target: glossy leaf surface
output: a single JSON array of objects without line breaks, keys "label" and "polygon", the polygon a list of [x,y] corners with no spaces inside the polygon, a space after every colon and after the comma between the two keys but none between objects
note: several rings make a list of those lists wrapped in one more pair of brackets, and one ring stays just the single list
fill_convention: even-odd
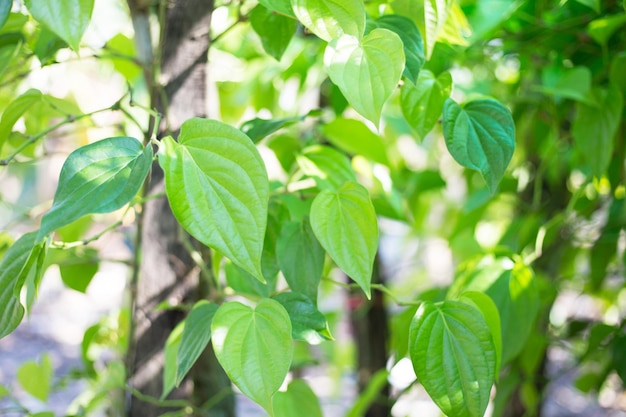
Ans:
[{"label": "glossy leaf surface", "polygon": [[46,26],[68,43],[73,50],[78,51],[81,39],[90,21],[94,6],[94,0],[50,0],[46,1],[30,0],[25,0],[25,4],[29,11],[36,20]]}]

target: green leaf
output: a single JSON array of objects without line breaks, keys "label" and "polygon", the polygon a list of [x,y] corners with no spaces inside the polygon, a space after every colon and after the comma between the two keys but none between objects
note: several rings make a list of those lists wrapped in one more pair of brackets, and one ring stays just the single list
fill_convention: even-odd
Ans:
[{"label": "green leaf", "polygon": [[49,250],[46,259],[46,265],[44,270],[51,264],[57,264],[59,269],[62,280],[65,286],[79,292],[85,293],[91,281],[99,269],[99,261],[98,250],[92,247],[80,246],[66,249],[59,249],[53,248]]},{"label": "green leaf", "polygon": [[72,152],[65,161],[60,174],[59,183],[51,209],[43,216],[38,239],[42,238],[58,228],[65,226],[87,214],[111,212],[120,208],[131,201],[140,190],[152,164],[152,146],[143,147],[139,140],[129,137],[114,137],[101,140],[82,147]]},{"label": "green leaf", "polygon": [[311,208],[311,226],[318,240],[331,257],[343,271],[361,287],[369,299],[371,295],[370,288],[374,261],[378,245],[378,226],[375,212],[367,190],[357,182],[348,182],[336,191],[323,190],[315,199]]},{"label": "green leaf", "polygon": [[383,368],[378,370],[370,377],[366,387],[359,395],[349,411],[345,415],[345,417],[357,417],[366,416],[371,405],[381,399],[382,391],[388,384],[389,371]]},{"label": "green leaf", "polygon": [[290,0],[259,0],[259,3],[268,9],[275,12],[289,16],[295,17],[291,4]]},{"label": "green leaf", "polygon": [[578,151],[586,165],[590,167],[593,175],[600,177],[605,173],[611,161],[613,155],[614,139],[618,129],[622,113],[623,103],[622,95],[617,87],[611,86],[607,89],[598,88],[593,90],[593,94],[599,106],[593,106],[583,103],[577,103],[576,112],[572,126],[572,134]]},{"label": "green leaf", "polygon": [[276,283],[276,276],[270,277],[264,275],[266,282],[262,283],[252,275],[246,271],[234,264],[229,262],[224,267],[224,271],[226,275],[227,284],[237,293],[250,295],[260,297],[268,297],[275,291]]},{"label": "green leaf", "polygon": [[2,118],[0,120],[0,152],[4,144],[8,138],[15,124],[29,108],[42,99],[42,95],[40,91],[35,89],[29,89],[24,93],[10,103],[4,110],[2,114]]},{"label": "green leaf", "polygon": [[291,18],[275,13],[260,5],[259,5],[252,10],[249,17],[251,25],[254,30],[259,36],[264,50],[279,62],[297,29],[297,21]]},{"label": "green leaf", "polygon": [[44,402],[46,402],[50,393],[53,370],[50,358],[47,354],[44,354],[40,364],[34,361],[28,361],[23,363],[17,371],[17,379],[24,390],[34,397]]},{"label": "green leaf", "polygon": [[[25,39],[21,33],[10,32],[12,33],[0,34],[0,77],[11,64],[13,59],[13,58],[17,56],[20,51]],[[2,139],[0,134],[0,146],[2,143]]]},{"label": "green leaf", "polygon": [[491,193],[494,194],[512,157],[515,147],[515,126],[510,111],[498,101],[490,99],[482,99],[469,102],[461,106],[451,99],[447,99],[444,104],[443,119],[443,130],[446,144],[449,152],[460,165],[480,172],[487,184]]},{"label": "green leaf", "polygon": [[292,328],[292,336],[294,340],[302,340],[314,345],[320,343],[325,340],[332,340],[326,317],[318,310],[314,302],[307,296],[303,294],[295,292],[284,292],[272,298],[281,303],[288,313],[291,320]]},{"label": "green leaf", "polygon": [[110,58],[112,64],[116,71],[120,73],[130,83],[136,81],[142,74],[142,70],[137,60],[128,59],[128,57],[137,57],[134,40],[118,32],[117,35],[108,40],[106,45],[107,51],[112,51],[111,55],[104,54],[102,58]]},{"label": "green leaf", "polygon": [[626,51],[618,54],[613,58],[610,69],[610,74],[609,78],[611,83],[612,84],[619,88],[622,94],[622,98],[626,96]]},{"label": "green leaf", "polygon": [[424,0],[424,25],[426,53],[426,58],[430,60],[437,40],[444,30],[449,11],[453,3],[453,0]]},{"label": "green leaf", "polygon": [[285,172],[289,172],[296,160],[296,155],[302,150],[302,145],[300,141],[296,136],[287,134],[279,134],[271,137],[267,140],[266,145],[273,151]]},{"label": "green leaf", "polygon": [[12,6],[13,0],[0,0],[0,28],[2,28],[8,17],[10,13]]},{"label": "green leaf", "polygon": [[424,302],[418,310],[411,325],[409,350],[414,369],[418,379],[433,400],[446,415],[458,417],[482,417],[488,404],[491,390],[495,376],[496,355],[491,332],[480,311],[470,305],[455,301],[446,301],[441,303]]},{"label": "green leaf", "polygon": [[410,82],[406,82],[401,89],[401,103],[402,111],[406,120],[417,132],[420,138],[424,139],[426,135],[431,131],[439,119],[442,113],[444,102],[450,95],[452,87],[452,78],[449,72],[441,73],[436,79],[430,70],[424,70],[420,72],[416,85],[414,85]]},{"label": "green leaf", "polygon": [[372,23],[377,28],[387,29],[397,34],[402,41],[406,60],[403,75],[413,83],[417,83],[418,75],[426,60],[424,50],[423,40],[420,32],[413,20],[401,15],[390,14],[382,16]]},{"label": "green leaf", "polygon": [[597,13],[600,13],[601,4],[601,0],[574,0],[578,3],[588,7]]},{"label": "green leaf", "polygon": [[185,321],[181,321],[172,331],[168,337],[165,344],[164,351],[163,389],[161,399],[165,399],[177,384],[177,377],[178,373],[177,369],[178,361],[178,351],[180,347],[183,332],[185,324]]},{"label": "green leaf", "polygon": [[626,23],[626,14],[620,14],[594,20],[590,22],[587,28],[587,31],[592,38],[601,45],[606,46],[612,35]]},{"label": "green leaf", "polygon": [[74,51],[78,51],[79,47],[80,41],[91,19],[94,5],[94,0],[51,0],[45,1],[29,0],[25,0],[24,3],[33,17],[39,22],[46,26],[69,44]]},{"label": "green leaf", "polygon": [[504,23],[519,6],[521,2],[518,0],[478,0],[475,7],[472,12],[468,17],[473,33],[473,39],[484,39],[484,36]]},{"label": "green leaf", "polygon": [[389,162],[385,145],[381,137],[373,132],[363,123],[354,119],[337,118],[331,122],[322,126],[322,132],[331,143],[347,153],[361,155],[370,160],[385,165],[389,166]]},{"label": "green leaf", "polygon": [[364,4],[362,0],[291,0],[294,12],[299,21],[310,31],[320,38],[328,42],[343,35],[350,35],[354,37],[359,38],[364,34],[366,15]]},{"label": "green leaf", "polygon": [[542,74],[542,81],[543,85],[535,88],[543,93],[559,97],[567,98],[593,105],[593,97],[590,96],[591,91],[592,77],[591,70],[583,66],[578,66],[573,68],[563,69],[556,67],[550,67],[544,70]]},{"label": "green leaf", "polygon": [[289,383],[286,391],[281,391],[276,393],[273,400],[275,417],[292,417],[296,416],[319,417],[323,417],[322,410],[318,398],[306,382],[300,379],[295,379]]},{"label": "green leaf", "polygon": [[317,301],[318,288],[324,267],[325,252],[315,236],[311,227],[309,219],[305,217],[300,222],[291,222],[284,225],[277,243],[277,255],[280,268],[291,290],[307,295],[315,304]]},{"label": "green leaf", "polygon": [[316,111],[312,111],[307,114],[299,116],[275,119],[266,119],[256,118],[245,122],[241,127],[241,131],[245,133],[255,144],[265,137],[279,130],[280,129],[304,120],[308,116],[316,113]]},{"label": "green leaf", "polygon": [[53,32],[44,27],[40,31],[33,51],[43,66],[47,65],[54,62],[56,54],[60,48],[67,47],[67,43],[60,38]]},{"label": "green leaf", "polygon": [[211,323],[214,315],[218,308],[218,305],[202,300],[196,303],[186,318],[177,355],[176,386],[178,386],[205,349],[211,338]]},{"label": "green leaf", "polygon": [[21,322],[25,312],[24,308],[20,302],[19,293],[16,295],[14,290],[20,278],[21,273],[27,263],[35,245],[37,232],[31,232],[21,236],[6,252],[0,261],[0,339],[12,332]]},{"label": "green leaf", "polygon": [[328,189],[335,190],[341,187],[345,183],[349,181],[356,181],[356,177],[349,160],[345,155],[330,147],[321,145],[314,145],[304,149],[301,155],[296,156],[297,162],[301,170],[307,175],[313,177],[317,185],[321,189]]},{"label": "green leaf", "polygon": [[291,323],[288,313],[280,303],[271,299],[262,299],[254,309],[237,302],[229,302],[222,305],[215,315],[211,326],[213,347],[218,360],[233,383],[247,396],[259,404],[272,416],[274,415],[272,408],[272,397],[282,384],[289,370],[293,353],[293,345],[291,337]]},{"label": "green leaf", "polygon": [[264,283],[260,264],[266,228],[269,187],[265,166],[258,151],[248,137],[240,131],[224,123],[213,120],[194,118],[183,123],[177,144],[171,137],[164,138],[158,157],[165,174],[166,192],[175,217],[188,232],[202,243],[219,251]]},{"label": "green leaf", "polygon": [[324,62],[331,81],[338,86],[342,93],[355,110],[378,126],[383,106],[396,87],[403,73],[405,60],[402,41],[396,33],[386,29],[374,29],[360,41],[357,37],[346,35],[333,39],[327,46],[324,57]]}]

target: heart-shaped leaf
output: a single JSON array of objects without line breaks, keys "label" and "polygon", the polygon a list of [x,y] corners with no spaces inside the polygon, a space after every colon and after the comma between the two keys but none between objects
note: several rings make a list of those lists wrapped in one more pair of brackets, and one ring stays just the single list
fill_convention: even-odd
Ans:
[{"label": "heart-shaped leaf", "polygon": [[280,14],[275,13],[260,5],[259,5],[252,10],[249,17],[252,28],[259,36],[261,40],[264,50],[279,62],[297,29],[297,22],[293,19]]},{"label": "heart-shaped leaf", "polygon": [[34,397],[44,402],[46,402],[50,393],[53,370],[50,358],[46,353],[42,358],[41,365],[33,361],[24,362],[17,371],[17,379],[24,390]]},{"label": "heart-shaped leaf", "polygon": [[94,5],[94,0],[49,0],[45,1],[31,0],[25,0],[25,4],[32,16],[39,22],[46,26],[68,43],[73,50],[78,51],[79,47],[80,41],[91,19]]},{"label": "heart-shaped leaf", "polygon": [[446,144],[449,152],[458,163],[465,167],[480,172],[486,182],[491,193],[494,194],[512,157],[515,147],[515,126],[510,112],[507,107],[495,100],[489,99],[482,99],[469,102],[461,106],[451,99],[447,99],[444,104],[443,119],[443,130]]},{"label": "heart-shaped leaf", "polygon": [[362,288],[369,299],[373,265],[378,245],[378,226],[375,211],[367,190],[357,182],[348,182],[336,191],[323,190],[315,199],[311,207],[311,226],[320,243],[340,268]]},{"label": "heart-shaped leaf", "polygon": [[450,95],[452,86],[452,79],[449,72],[445,72],[435,78],[433,74],[428,70],[424,70],[420,72],[416,85],[407,82],[402,86],[401,93],[401,103],[402,111],[406,119],[409,123],[417,132],[420,138],[423,139],[430,132],[437,122],[443,111],[443,105],[445,101]]},{"label": "heart-shaped leaf", "polygon": [[69,155],[62,168],[52,207],[43,217],[39,234],[39,239],[87,214],[94,213],[105,213],[117,210],[129,202],[139,191],[151,167],[152,161],[152,148],[148,146],[144,148],[138,140],[130,137],[114,137],[95,142],[77,149]]},{"label": "heart-shaped leaf", "polygon": [[375,29],[362,39],[349,35],[344,35],[331,41],[325,51],[324,62],[330,78],[339,88],[347,100],[357,112],[378,126],[383,105],[396,87],[403,73],[405,60],[402,41],[396,33],[386,29]]},{"label": "heart-shaped leaf", "polygon": [[289,370],[293,354],[292,332],[290,319],[286,310],[279,302],[267,298],[261,300],[254,309],[238,302],[229,302],[222,305],[214,316],[211,327],[213,347],[218,360],[231,380],[243,393],[263,407],[272,416],[272,397],[281,386]]},{"label": "heart-shaped leaf", "polygon": [[213,120],[194,118],[183,123],[177,143],[170,137],[164,138],[158,157],[165,174],[166,192],[175,217],[191,235],[206,245],[215,248],[258,279],[264,282],[260,264],[266,227],[269,195],[269,184],[264,164],[257,149],[247,136],[239,130],[224,123]]},{"label": "heart-shaped leaf", "polygon": [[353,36],[359,38],[364,34],[366,15],[364,4],[362,0],[291,0],[294,12],[299,21],[309,30],[320,38],[328,42],[344,34]]},{"label": "heart-shaped leaf", "polygon": [[490,392],[495,378],[496,354],[491,333],[480,311],[470,305],[456,301],[446,301],[441,303],[424,302],[418,310],[411,324],[409,340],[409,352],[417,378],[433,400],[446,415],[458,417],[482,417],[489,402]]}]

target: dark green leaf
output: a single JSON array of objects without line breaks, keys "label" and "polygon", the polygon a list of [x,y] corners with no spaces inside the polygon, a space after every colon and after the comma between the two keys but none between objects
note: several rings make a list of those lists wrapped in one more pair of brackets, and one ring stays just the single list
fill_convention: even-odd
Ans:
[{"label": "dark green leaf", "polygon": [[152,164],[152,146],[143,147],[139,141],[130,137],[114,137],[95,142],[77,149],[69,155],[62,168],[57,189],[51,209],[43,216],[39,236],[39,240],[53,231],[70,223],[87,214],[96,213],[106,213],[119,209],[132,200],[140,190]]},{"label": "dark green leaf", "polygon": [[626,96],[626,52],[623,52],[616,55],[613,59],[610,70],[610,82],[614,85],[619,88],[622,94],[622,98]]},{"label": "dark green leaf", "polygon": [[213,317],[219,306],[203,300],[196,303],[186,318],[177,354],[176,385],[178,386],[205,349],[211,338],[211,325]]},{"label": "dark green leaf", "polygon": [[322,126],[322,132],[331,143],[347,153],[361,155],[370,160],[385,165],[389,165],[386,148],[381,137],[373,132],[363,123],[354,119],[337,118],[331,122]]},{"label": "dark green leaf", "polygon": [[310,298],[303,294],[295,292],[284,292],[272,298],[281,303],[288,313],[291,320],[292,328],[292,336],[294,340],[300,340],[308,342],[310,344],[318,344],[325,340],[332,340],[328,325],[326,318],[317,308],[314,303]]},{"label": "dark green leaf", "polygon": [[29,0],[25,0],[24,2],[29,11],[36,20],[49,28],[67,42],[74,51],[78,51],[79,47],[80,41],[90,21],[94,5],[94,0],[49,0],[45,1]]},{"label": "dark green leaf", "polygon": [[600,13],[601,1],[599,0],[576,0],[576,2],[577,2],[588,7],[597,13]]},{"label": "dark green leaf", "polygon": [[549,67],[544,70],[542,76],[543,85],[535,88],[544,93],[558,97],[569,98],[580,102],[584,102],[590,105],[594,105],[594,99],[591,95],[592,74],[589,68],[582,66],[578,66],[573,68],[563,69],[556,67]]},{"label": "dark green leaf", "polygon": [[444,104],[443,121],[443,130],[446,144],[450,153],[458,163],[465,167],[480,172],[487,184],[493,195],[512,157],[515,147],[515,126],[510,111],[503,105],[496,100],[486,99],[471,101],[461,106],[451,99],[447,99]]},{"label": "dark green leaf", "polygon": [[279,62],[297,29],[297,21],[293,19],[271,11],[261,5],[259,5],[252,10],[249,18],[253,29],[260,37],[264,50]]},{"label": "dark green leaf", "polygon": [[[0,77],[11,63],[13,59],[19,52],[24,41],[24,36],[20,33],[9,33],[5,34],[0,34]],[[0,133],[0,146],[2,143],[2,136]]]},{"label": "dark green leaf", "polygon": [[444,72],[436,78],[429,70],[424,70],[420,72],[417,83],[414,85],[410,82],[406,82],[401,89],[401,103],[402,111],[406,120],[417,132],[420,138],[423,140],[427,133],[431,131],[439,119],[442,113],[444,103],[451,93],[452,81],[450,73]]},{"label": "dark green leaf", "polygon": [[618,376],[619,376],[623,383],[626,383],[626,355],[623,353],[626,352],[626,335],[622,332],[615,337],[612,342],[612,358],[613,366]]},{"label": "dark green leaf", "polygon": [[44,27],[43,27],[40,32],[34,47],[34,52],[42,66],[48,65],[54,61],[57,51],[62,48],[67,47],[67,43],[64,41],[53,32]]}]

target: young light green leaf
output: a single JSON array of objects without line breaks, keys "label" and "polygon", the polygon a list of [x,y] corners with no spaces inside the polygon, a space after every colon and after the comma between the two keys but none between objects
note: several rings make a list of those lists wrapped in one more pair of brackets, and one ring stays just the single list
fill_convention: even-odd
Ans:
[{"label": "young light green leaf", "polygon": [[444,102],[450,95],[452,87],[452,79],[449,72],[444,72],[435,78],[432,72],[428,70],[424,70],[420,72],[416,85],[414,85],[410,82],[406,82],[401,89],[401,103],[402,111],[406,120],[417,132],[420,138],[424,139],[426,135],[431,131],[441,116]]},{"label": "young light green leaf", "polygon": [[94,0],[51,0],[45,1],[29,0],[25,0],[25,4],[32,16],[39,22],[46,26],[67,42],[74,51],[78,51],[81,39],[91,19],[94,5]]},{"label": "young light green leaf", "polygon": [[423,302],[413,319],[410,330],[409,352],[417,378],[433,400],[446,415],[458,417],[482,417],[489,402],[490,393],[495,377],[496,355],[491,332],[480,311],[470,305],[456,301],[446,301],[442,303]]},{"label": "young light green leaf", "polygon": [[596,89],[592,92],[599,106],[593,106],[583,103],[577,103],[575,116],[572,127],[572,134],[578,151],[585,162],[591,169],[594,176],[600,177],[604,174],[610,163],[613,155],[614,139],[619,126],[623,108],[623,101],[622,94],[616,86],[611,86],[607,89]]},{"label": "young light green leaf", "polygon": [[381,137],[373,132],[363,123],[354,119],[346,119],[340,117],[327,124],[323,125],[321,129],[326,138],[334,145],[348,153],[361,155],[368,159],[385,165],[389,165],[386,148]]},{"label": "young light green leaf", "polygon": [[25,267],[36,243],[37,232],[31,232],[21,236],[5,253],[0,262],[0,339],[12,332],[20,324],[25,312],[24,308],[20,302],[19,293],[16,295],[14,289],[20,277],[22,271]]},{"label": "young light green leaf", "polygon": [[176,386],[178,386],[201,354],[205,349],[211,338],[211,323],[214,315],[218,308],[218,305],[202,300],[196,303],[186,318],[177,354],[176,379]]},{"label": "young light green leaf", "polygon": [[98,250],[92,247],[81,246],[64,249],[56,248],[50,249],[46,257],[46,264],[43,269],[46,270],[48,266],[54,264],[58,265],[60,274],[63,282],[65,286],[79,292],[85,293],[91,281],[99,269],[99,263]]},{"label": "young light green leaf", "polygon": [[12,6],[13,0],[0,0],[0,29],[2,28],[8,17],[10,13]]},{"label": "young light green leaf", "polygon": [[276,393],[273,400],[275,413],[274,417],[292,417],[296,416],[319,417],[323,417],[322,410],[317,396],[303,379],[296,379],[289,383],[286,391],[280,391]]},{"label": "young light green leaf", "polygon": [[424,0],[424,23],[426,54],[427,59],[431,58],[437,39],[444,30],[446,21],[448,17],[449,10],[454,2],[451,0]]},{"label": "young light green leaf", "polygon": [[314,145],[303,150],[302,154],[296,157],[297,163],[304,174],[313,177],[317,185],[321,189],[327,189],[336,190],[348,181],[356,181],[356,177],[349,160],[344,154],[330,147],[321,145]]},{"label": "young light green leaf", "polygon": [[249,17],[251,25],[255,32],[259,35],[264,50],[279,62],[297,29],[297,21],[284,15],[275,13],[260,5],[259,5],[252,10]]},{"label": "young light green leaf", "polygon": [[345,34],[360,38],[364,34],[366,15],[364,4],[362,0],[291,0],[294,12],[299,21],[309,30],[320,38],[328,42]]},{"label": "young light green leaf", "polygon": [[82,147],[72,152],[68,157],[61,170],[58,187],[50,210],[43,216],[38,238],[41,239],[53,231],[70,223],[87,214],[111,212],[120,208],[132,200],[140,189],[151,167],[152,161],[152,146],[143,147],[139,140],[129,137],[114,137],[101,140]]},{"label": "young light green leaf", "polygon": [[290,0],[259,0],[259,3],[268,9],[274,12],[288,16],[295,17],[291,4]]},{"label": "young light green leaf", "polygon": [[332,340],[326,317],[318,310],[314,303],[310,298],[303,294],[295,292],[284,292],[272,298],[281,303],[288,313],[291,320],[292,328],[292,336],[294,340],[301,340],[313,345],[318,344],[325,340]]},{"label": "young light green leaf", "polygon": [[458,163],[465,167],[480,172],[486,182],[491,193],[494,194],[512,157],[515,147],[515,126],[510,111],[498,101],[490,99],[482,99],[469,102],[461,106],[451,99],[447,99],[444,104],[443,119],[443,130],[446,144],[449,152]]},{"label": "young light green leaf", "polygon": [[309,219],[305,217],[300,222],[292,222],[285,224],[277,243],[277,257],[280,268],[291,290],[307,295],[315,304],[317,301],[318,288],[324,267],[325,252],[315,236],[311,227]]},{"label": "young light green leaf", "polygon": [[178,351],[180,347],[182,335],[184,328],[185,322],[181,321],[172,331],[168,337],[165,344],[164,351],[163,389],[161,399],[165,399],[172,390],[173,390],[177,383],[177,363]]},{"label": "young light green leaf", "polygon": [[392,14],[382,16],[373,22],[373,26],[390,30],[398,35],[402,41],[406,58],[405,66],[403,74],[407,79],[416,84],[419,73],[425,62],[424,46],[421,34],[415,22],[409,18],[401,15]]},{"label": "young light green leaf", "polygon": [[267,211],[269,196],[269,184],[264,164],[258,151],[248,137],[237,129],[224,123],[213,120],[194,118],[182,123],[178,144],[170,137],[164,137],[158,157],[165,174],[166,192],[175,217],[189,233],[201,242],[219,251],[264,283],[260,264],[267,221]]},{"label": "young light green leaf", "polygon": [[404,71],[405,57],[402,41],[396,33],[386,29],[374,29],[361,40],[355,36],[346,35],[333,39],[326,48],[324,60],[331,81],[338,86],[345,97],[355,110],[378,126],[383,106],[396,87]]},{"label": "young light green leaf", "polygon": [[272,398],[283,382],[289,370],[293,354],[292,332],[290,319],[288,313],[280,303],[271,299],[262,299],[254,309],[237,302],[227,302],[220,307],[214,317],[211,326],[213,347],[218,360],[233,383],[247,396],[259,404],[272,416],[274,415],[272,407]]},{"label": "young light green leaf", "polygon": [[29,89],[9,104],[4,110],[2,114],[2,118],[0,120],[0,152],[3,146],[17,121],[29,108],[42,99],[42,94],[39,90],[33,89]]},{"label": "young light green leaf", "polygon": [[355,182],[348,182],[336,191],[323,190],[315,199],[311,208],[311,226],[320,243],[341,269],[361,287],[369,300],[373,265],[378,245],[378,226],[375,211],[366,188]]},{"label": "young light green leaf", "polygon": [[40,364],[34,361],[27,361],[21,365],[17,372],[17,379],[24,390],[34,397],[44,402],[46,402],[50,393],[53,370],[50,358],[47,354],[44,354]]}]

